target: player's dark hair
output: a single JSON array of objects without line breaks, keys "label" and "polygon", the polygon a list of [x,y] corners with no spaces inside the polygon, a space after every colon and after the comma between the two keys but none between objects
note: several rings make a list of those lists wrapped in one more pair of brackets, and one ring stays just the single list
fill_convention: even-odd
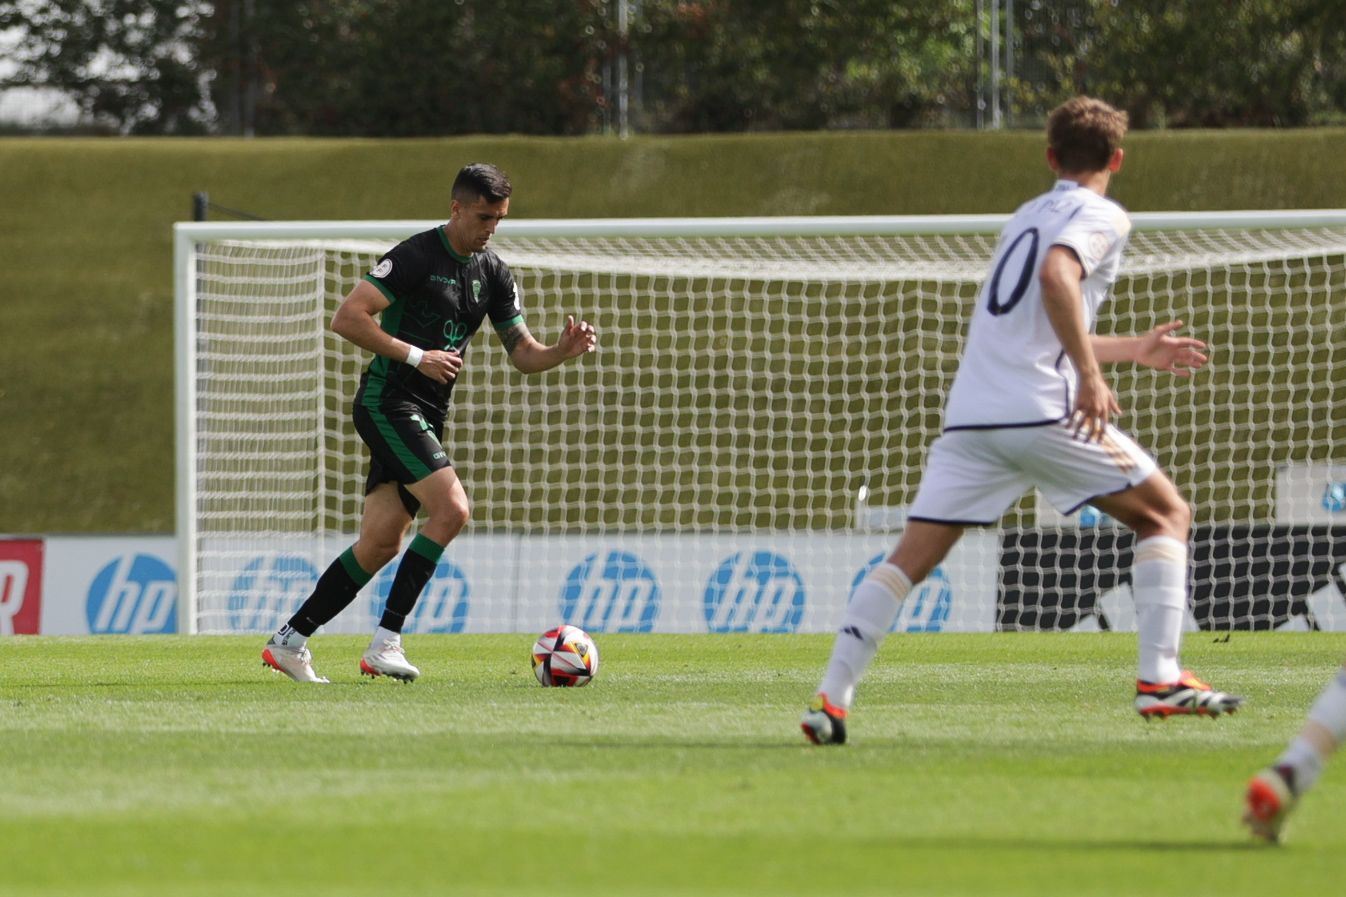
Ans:
[{"label": "player's dark hair", "polygon": [[1048,145],[1054,152],[1059,170],[1065,172],[1091,172],[1104,170],[1119,147],[1128,127],[1128,113],[1119,110],[1103,101],[1085,96],[1076,96],[1052,110],[1048,118],[1047,131]]},{"label": "player's dark hair", "polygon": [[491,203],[496,203],[509,198],[512,192],[512,186],[508,177],[495,166],[485,163],[472,163],[462,168],[456,176],[451,193],[452,198],[461,202],[467,202],[478,197],[484,198]]}]

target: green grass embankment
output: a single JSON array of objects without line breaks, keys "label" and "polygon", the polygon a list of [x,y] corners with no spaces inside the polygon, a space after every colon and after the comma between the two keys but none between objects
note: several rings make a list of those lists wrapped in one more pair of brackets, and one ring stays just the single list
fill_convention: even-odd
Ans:
[{"label": "green grass embankment", "polygon": [[[1004,212],[1048,183],[1040,135],[908,132],[603,139],[464,138],[408,141],[59,139],[0,139],[0,249],[10,293],[0,331],[0,533],[173,531],[171,224],[189,218],[192,192],[204,190],[218,203],[272,219],[425,219],[446,215],[448,186],[457,168],[470,160],[492,160],[510,172],[516,185],[515,218]],[[1114,195],[1133,210],[1346,207],[1346,129],[1312,131],[1137,133],[1128,140],[1129,160]]]}]

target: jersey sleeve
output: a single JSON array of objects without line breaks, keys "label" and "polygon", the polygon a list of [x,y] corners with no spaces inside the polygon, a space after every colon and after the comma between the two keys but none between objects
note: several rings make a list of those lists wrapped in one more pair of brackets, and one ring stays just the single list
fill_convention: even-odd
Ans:
[{"label": "jersey sleeve", "polygon": [[382,256],[375,266],[363,278],[377,287],[391,303],[396,303],[400,298],[409,295],[424,282],[429,270],[425,254],[417,249],[410,239],[399,243]]},{"label": "jersey sleeve", "polygon": [[1068,222],[1055,239],[1052,244],[1066,246],[1074,251],[1082,264],[1086,277],[1092,275],[1103,261],[1113,255],[1119,253],[1131,229],[1131,222],[1126,212],[1119,206],[1110,202],[1086,205]]},{"label": "jersey sleeve", "polygon": [[520,295],[518,287],[509,269],[503,262],[497,261],[491,272],[490,288],[490,297],[487,313],[496,331],[502,334],[515,326],[524,322]]}]

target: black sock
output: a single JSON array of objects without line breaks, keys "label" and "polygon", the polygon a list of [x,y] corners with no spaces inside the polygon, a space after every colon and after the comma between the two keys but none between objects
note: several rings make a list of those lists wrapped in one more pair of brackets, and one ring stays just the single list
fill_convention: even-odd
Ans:
[{"label": "black sock", "polygon": [[328,622],[351,603],[360,589],[372,578],[372,574],[363,570],[354,556],[353,548],[347,548],[328,568],[319,579],[314,591],[290,619],[287,624],[304,637],[310,636],[321,626]]},{"label": "black sock", "polygon": [[379,626],[392,632],[401,633],[405,619],[412,611],[424,587],[433,574],[445,547],[417,533],[399,564]]}]

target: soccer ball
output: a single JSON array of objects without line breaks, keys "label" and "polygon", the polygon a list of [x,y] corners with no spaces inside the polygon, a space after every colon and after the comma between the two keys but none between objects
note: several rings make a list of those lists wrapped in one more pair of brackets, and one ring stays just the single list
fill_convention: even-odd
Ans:
[{"label": "soccer ball", "polygon": [[599,657],[597,646],[587,633],[575,626],[562,625],[541,634],[532,646],[532,662],[535,675],[542,686],[575,687],[587,685],[598,671]]}]

